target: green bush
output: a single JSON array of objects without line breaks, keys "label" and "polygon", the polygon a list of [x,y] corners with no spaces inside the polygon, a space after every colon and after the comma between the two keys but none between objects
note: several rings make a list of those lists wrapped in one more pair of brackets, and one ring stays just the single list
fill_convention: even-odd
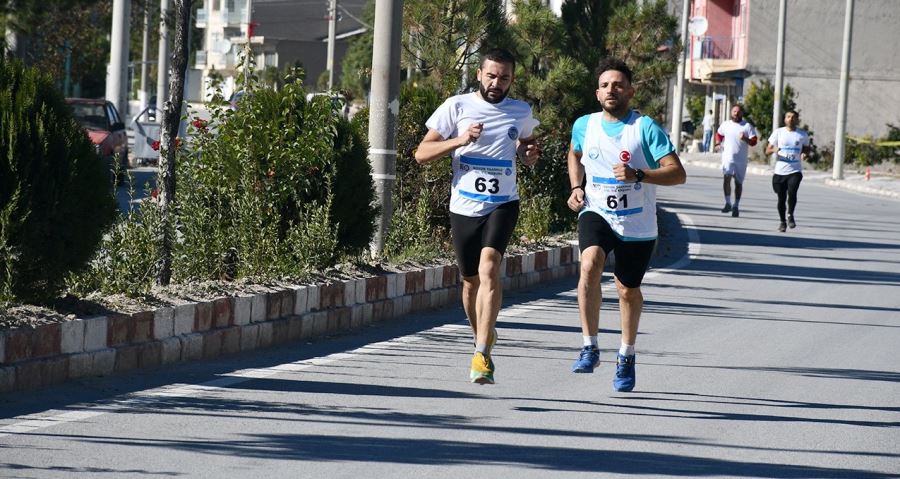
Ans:
[{"label": "green bush", "polygon": [[[365,140],[351,124],[337,113],[327,97],[318,97],[307,103],[300,73],[293,71],[280,90],[264,88],[250,74],[244,81],[246,94],[237,110],[214,109],[212,123],[196,130],[196,140],[190,151],[184,150],[179,156],[179,232],[182,239],[175,267],[176,276],[184,279],[250,277],[263,278],[297,276],[304,266],[330,264],[340,255],[358,255],[366,248],[374,231],[374,193]],[[301,239],[321,236],[313,226],[326,218],[332,230],[336,232],[335,241],[321,241],[314,245],[302,243]],[[320,257],[310,258],[310,251],[315,251]],[[327,206],[328,212],[318,211]]]},{"label": "green bush", "polygon": [[425,165],[419,165],[414,158],[415,149],[427,132],[426,121],[444,100],[427,79],[419,83],[406,82],[401,85],[400,98],[401,107],[398,121],[396,171],[397,179],[394,185],[393,198],[394,210],[385,248],[385,256],[392,259],[413,257],[420,251],[432,256],[445,245],[449,229],[449,201],[452,176],[449,156]]},{"label": "green bush", "polygon": [[113,222],[116,212],[116,203],[110,191],[110,175],[82,128],[76,123],[69,108],[49,77],[32,69],[26,69],[17,61],[0,61],[0,265],[0,301],[42,302],[50,300],[60,292],[69,273],[84,268],[100,243],[103,232]]},{"label": "green bush", "polygon": [[[764,79],[757,83],[751,84],[745,96],[744,105],[745,116],[753,123],[762,139],[767,139],[773,131],[772,117],[774,105],[774,85],[769,81]],[[785,84],[782,96],[782,111],[786,112],[792,110],[799,111],[795,99],[795,91],[789,84]],[[783,122],[783,115],[779,122]]]},{"label": "green bush", "polygon": [[80,296],[84,296],[96,291],[106,294],[125,294],[133,297],[148,293],[154,282],[159,257],[157,239],[161,226],[160,209],[155,201],[145,200],[140,207],[131,210],[104,235],[101,245],[86,271],[74,274],[68,280],[69,291]]},{"label": "green bush", "polygon": [[369,246],[375,230],[375,219],[380,210],[376,204],[375,190],[371,176],[372,171],[368,158],[368,144],[366,140],[367,135],[360,131],[355,124],[342,120],[337,123],[337,133],[335,140],[333,166],[335,179],[332,186],[333,198],[330,209],[330,218],[335,225],[338,242],[343,253],[350,255],[359,255]]},{"label": "green bush", "polygon": [[[569,231],[574,227],[576,216],[568,207],[566,203],[570,194],[567,160],[570,136],[570,129],[564,128],[555,128],[550,130],[538,141],[541,148],[541,156],[534,168],[529,168],[520,166],[518,171],[519,181],[519,190],[522,200],[522,207],[526,207],[526,200],[542,198],[539,204],[545,205],[549,209],[545,218],[548,222],[547,229],[551,232]],[[529,235],[532,239],[537,238]]]},{"label": "green bush", "polygon": [[[217,94],[210,105],[211,119],[207,122],[191,118],[190,140],[177,150],[177,187],[173,208],[176,241],[173,247],[173,280],[177,282],[247,279],[265,281],[276,279],[301,279],[311,272],[334,264],[343,255],[360,255],[374,233],[375,205],[365,140],[355,127],[335,111],[327,96],[307,102],[301,70],[291,71],[278,91],[260,83],[250,65],[239,82],[246,93],[235,111],[227,107],[221,94]],[[143,294],[153,285],[159,256],[159,206],[153,201],[145,201],[138,212],[131,213],[110,231],[89,272],[69,279],[74,292],[85,293],[96,289],[108,293]]]}]

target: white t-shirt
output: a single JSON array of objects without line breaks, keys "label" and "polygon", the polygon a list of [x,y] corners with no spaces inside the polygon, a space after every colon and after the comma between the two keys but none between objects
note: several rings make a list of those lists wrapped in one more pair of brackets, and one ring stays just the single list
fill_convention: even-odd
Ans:
[{"label": "white t-shirt", "polygon": [[728,165],[733,163],[740,164],[745,164],[748,160],[749,145],[740,139],[743,135],[750,139],[758,136],[754,126],[745,120],[738,123],[731,120],[727,120],[719,126],[717,133],[723,137],[722,144],[722,161],[723,165]]},{"label": "white t-shirt", "polygon": [[704,131],[712,131],[713,129],[714,123],[714,119],[712,115],[708,114],[703,117],[702,124]]},{"label": "white t-shirt", "polygon": [[809,137],[806,131],[799,129],[791,131],[786,127],[782,127],[775,130],[768,139],[768,143],[776,147],[776,155],[777,159],[774,169],[774,174],[779,175],[788,175],[802,171],[802,166],[801,155],[803,147],[809,145]]},{"label": "white t-shirt", "polygon": [[476,92],[449,97],[426,122],[427,127],[436,131],[445,139],[457,137],[461,131],[466,131],[472,123],[483,123],[482,134],[476,142],[456,149],[451,153],[453,174],[450,207],[452,213],[475,217],[487,215],[502,204],[518,199],[515,164],[517,140],[531,136],[539,122],[533,117],[530,105],[522,101],[507,98],[496,105],[485,101]]}]

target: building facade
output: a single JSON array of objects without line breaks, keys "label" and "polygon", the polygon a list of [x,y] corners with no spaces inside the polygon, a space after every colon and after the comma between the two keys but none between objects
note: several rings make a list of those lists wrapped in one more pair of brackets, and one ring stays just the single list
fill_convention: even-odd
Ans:
[{"label": "building facade", "polygon": [[[690,9],[692,18],[706,18],[706,32],[690,37],[686,76],[691,85],[691,94],[706,94],[708,106],[716,109],[717,123],[726,119],[730,104],[741,99],[749,86],[764,79],[774,83],[778,34],[779,0],[693,0]],[[819,145],[828,146],[834,143],[840,83],[844,23],[846,2],[841,0],[787,0],[783,82],[794,89],[802,123],[809,125]],[[887,133],[887,123],[900,125],[900,114],[895,106],[900,103],[900,57],[893,52],[900,40],[900,0],[856,0],[854,9],[847,117],[847,135],[880,137]],[[674,13],[681,15],[682,0],[670,1]]]},{"label": "building facade", "polygon": [[[329,10],[327,1],[315,3],[280,0],[203,0],[203,7],[198,11],[196,25],[204,31],[203,50],[196,53],[196,69],[202,71],[202,81],[205,99],[211,96],[213,79],[220,76],[222,80],[222,90],[226,97],[240,88],[236,83],[241,58],[248,46],[258,71],[273,68],[280,72],[295,65],[302,66],[306,72],[305,85],[314,90],[319,76],[326,71]],[[351,38],[366,31],[366,26],[359,21],[366,0],[338,0],[337,5],[335,55],[335,84],[339,82],[342,58]]]}]

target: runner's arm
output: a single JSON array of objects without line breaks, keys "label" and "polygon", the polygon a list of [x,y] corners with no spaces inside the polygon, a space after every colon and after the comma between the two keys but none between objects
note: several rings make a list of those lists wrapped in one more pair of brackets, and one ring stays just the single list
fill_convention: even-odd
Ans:
[{"label": "runner's arm", "polygon": [[417,163],[424,164],[445,156],[457,148],[466,144],[462,137],[457,137],[448,139],[444,139],[442,135],[433,129],[429,129],[425,136],[418,146],[414,154]]},{"label": "runner's arm", "polygon": [[415,151],[414,156],[418,164],[424,164],[443,157],[457,148],[473,143],[479,138],[483,129],[483,123],[473,123],[463,132],[459,136],[449,139],[445,139],[440,133],[433,129],[429,129],[425,136]]},{"label": "runner's arm", "polygon": [[526,166],[533,166],[537,161],[540,154],[540,148],[537,143],[537,137],[533,134],[532,136],[518,140],[516,151],[517,155]]},{"label": "runner's arm", "polygon": [[[673,152],[666,155],[658,160],[659,168],[642,170],[644,174],[643,182],[646,183],[668,186],[686,183],[686,173],[680,160],[676,153]],[[626,167],[620,163],[615,166],[614,170],[617,174],[617,179],[623,172],[625,181],[636,181],[635,170],[630,167]]]},{"label": "runner's arm", "polygon": [[567,156],[568,173],[570,180],[571,193],[566,205],[575,212],[580,211],[584,206],[584,199],[585,193],[583,187],[585,174],[584,167],[580,160],[582,156],[581,152],[575,151],[574,146],[570,144],[570,149]]}]

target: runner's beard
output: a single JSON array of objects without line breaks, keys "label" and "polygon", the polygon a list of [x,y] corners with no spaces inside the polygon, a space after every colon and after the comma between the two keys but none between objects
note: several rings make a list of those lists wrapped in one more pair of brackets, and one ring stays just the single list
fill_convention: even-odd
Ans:
[{"label": "runner's beard", "polygon": [[603,109],[610,114],[617,117],[624,113],[628,110],[628,106],[623,104],[617,97],[612,106],[608,105],[609,100],[605,100],[602,104]]},{"label": "runner's beard", "polygon": [[482,98],[486,101],[493,104],[499,103],[505,99],[509,92],[509,89],[503,91],[501,95],[497,98],[493,99],[488,96],[488,89],[485,88],[483,84],[479,84],[479,90]]}]

